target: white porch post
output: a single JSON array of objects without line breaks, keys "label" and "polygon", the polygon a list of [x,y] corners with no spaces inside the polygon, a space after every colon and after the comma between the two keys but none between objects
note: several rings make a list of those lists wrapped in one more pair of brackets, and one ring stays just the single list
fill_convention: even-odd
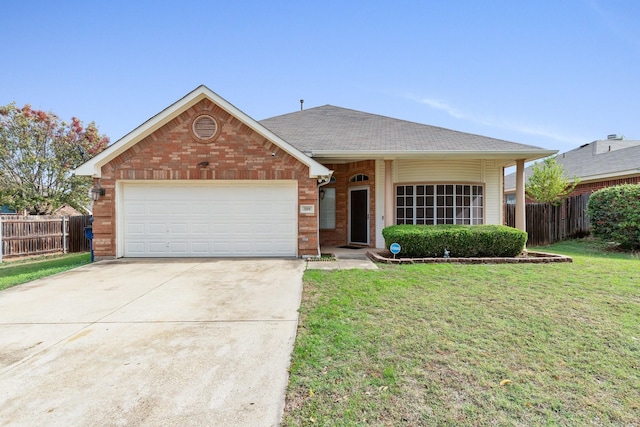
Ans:
[{"label": "white porch post", "polygon": [[386,227],[394,225],[393,219],[394,217],[393,188],[392,165],[393,160],[384,160],[385,166],[385,178],[384,217],[384,226]]},{"label": "white porch post", "polygon": [[515,218],[515,228],[526,232],[526,222],[525,199],[525,169],[524,167],[525,159],[520,159],[516,161],[516,195]]}]

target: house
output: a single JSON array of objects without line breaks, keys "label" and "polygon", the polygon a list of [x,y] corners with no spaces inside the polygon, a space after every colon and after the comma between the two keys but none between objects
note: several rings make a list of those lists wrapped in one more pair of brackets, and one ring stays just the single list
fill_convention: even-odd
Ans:
[{"label": "house", "polygon": [[53,212],[53,215],[58,216],[82,216],[87,215],[87,212],[82,212],[75,208],[65,203],[58,208]]},{"label": "house", "polygon": [[[557,163],[563,166],[569,182],[573,182],[575,176],[581,180],[570,196],[592,193],[603,188],[627,183],[634,184],[640,183],[640,140],[626,140],[616,135],[609,135],[606,140],[597,140],[565,153],[559,154],[556,158]],[[505,197],[507,203],[515,203],[515,194],[516,190],[515,173],[505,176]],[[532,173],[532,166],[525,168],[525,176],[527,180]]]},{"label": "house", "polygon": [[[318,256],[321,245],[353,244],[383,248],[382,228],[397,223],[427,223],[502,224],[503,168],[515,164],[524,172],[524,162],[546,157],[556,151],[330,106],[313,108],[257,122],[205,86],[200,86],[76,169],[75,174],[94,177],[94,248],[97,259],[120,257],[203,257]],[[521,216],[520,228],[524,228],[524,202],[522,198]]]}]

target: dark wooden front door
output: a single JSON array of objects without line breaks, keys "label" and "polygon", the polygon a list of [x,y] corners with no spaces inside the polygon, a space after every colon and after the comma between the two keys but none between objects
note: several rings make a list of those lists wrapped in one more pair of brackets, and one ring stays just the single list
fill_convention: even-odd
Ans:
[{"label": "dark wooden front door", "polygon": [[368,237],[368,189],[356,189],[350,191],[350,243],[354,243],[369,244]]}]

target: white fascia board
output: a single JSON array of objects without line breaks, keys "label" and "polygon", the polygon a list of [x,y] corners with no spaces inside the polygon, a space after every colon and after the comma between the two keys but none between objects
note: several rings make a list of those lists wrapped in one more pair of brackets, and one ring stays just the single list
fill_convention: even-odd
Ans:
[{"label": "white fascia board", "polygon": [[304,154],[261,125],[253,119],[202,84],[197,88],[132,131],[93,158],[76,168],[74,174],[79,175],[92,176],[96,178],[101,178],[101,167],[145,138],[202,100],[207,98],[227,112],[301,162],[309,167],[309,177],[327,177],[331,175],[332,171]]},{"label": "white fascia board", "polygon": [[372,159],[414,159],[419,158],[430,159],[452,158],[459,159],[500,159],[510,161],[504,165],[515,164],[516,160],[523,159],[527,162],[547,157],[557,153],[559,150],[541,150],[532,151],[426,151],[341,151],[319,150],[313,150],[311,156],[315,158],[328,158],[359,159],[363,158]]}]

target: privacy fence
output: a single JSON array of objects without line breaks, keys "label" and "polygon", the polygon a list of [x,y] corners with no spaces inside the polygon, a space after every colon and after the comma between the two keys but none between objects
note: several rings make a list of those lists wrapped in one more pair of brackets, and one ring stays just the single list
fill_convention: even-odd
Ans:
[{"label": "privacy fence", "polygon": [[[590,225],[587,213],[587,204],[590,194],[584,194],[567,198],[558,206],[535,203],[526,205],[526,230],[528,234],[527,244],[532,246],[545,245],[572,238],[582,237],[588,235],[590,231]],[[515,205],[508,203],[505,207],[505,224],[515,228]]]},{"label": "privacy fence", "polygon": [[2,255],[0,259],[43,254],[85,252],[90,250],[89,243],[84,234],[84,227],[90,225],[90,216],[73,216],[69,217],[49,216],[30,216],[0,215],[1,245]]}]

